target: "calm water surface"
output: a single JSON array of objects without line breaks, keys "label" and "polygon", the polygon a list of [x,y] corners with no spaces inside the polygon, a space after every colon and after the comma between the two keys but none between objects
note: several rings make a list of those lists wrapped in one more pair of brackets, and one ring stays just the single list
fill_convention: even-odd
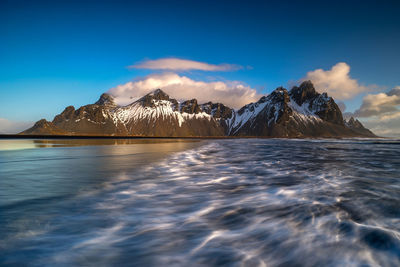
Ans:
[{"label": "calm water surface", "polygon": [[0,140],[0,266],[193,266],[400,266],[400,140],[295,140],[261,139],[207,140],[109,140]]}]

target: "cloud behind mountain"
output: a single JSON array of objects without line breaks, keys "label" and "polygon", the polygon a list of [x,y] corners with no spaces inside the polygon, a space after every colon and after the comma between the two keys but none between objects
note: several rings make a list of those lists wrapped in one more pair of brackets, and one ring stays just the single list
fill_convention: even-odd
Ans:
[{"label": "cloud behind mountain", "polygon": [[179,99],[191,99],[196,98],[201,104],[209,101],[218,102],[234,108],[239,108],[244,105],[258,100],[261,96],[256,90],[241,82],[237,81],[211,81],[213,82],[197,81],[185,76],[179,75],[175,73],[163,73],[159,74],[151,74],[143,78],[116,86],[107,92],[114,97],[117,104],[124,105],[131,103],[140,97],[156,89],[161,89],[167,93],[172,97]]},{"label": "cloud behind mountain", "polygon": [[329,70],[317,69],[313,71],[308,72],[306,76],[301,80],[311,80],[316,88],[316,90],[321,93],[326,91],[329,95],[338,100],[345,100],[350,99],[361,93],[366,92],[371,90],[375,86],[366,86],[359,84],[357,80],[350,77],[350,66],[346,63],[340,62],[335,65]]}]

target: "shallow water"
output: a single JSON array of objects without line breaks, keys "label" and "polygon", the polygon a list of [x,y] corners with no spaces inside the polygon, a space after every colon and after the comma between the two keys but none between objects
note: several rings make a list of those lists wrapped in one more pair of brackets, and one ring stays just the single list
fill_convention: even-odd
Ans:
[{"label": "shallow water", "polygon": [[73,145],[77,142],[50,141],[34,143],[32,148],[8,144],[0,153],[0,265],[68,266],[72,265],[121,266],[186,266],[190,265],[275,266],[400,266],[400,140],[291,140],[269,139],[236,139],[231,140],[207,140],[199,142],[175,142],[140,144],[130,142],[85,144]]}]

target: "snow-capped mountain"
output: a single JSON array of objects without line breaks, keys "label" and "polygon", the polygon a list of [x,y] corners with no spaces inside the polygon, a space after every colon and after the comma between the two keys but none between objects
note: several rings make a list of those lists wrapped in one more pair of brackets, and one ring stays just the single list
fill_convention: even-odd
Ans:
[{"label": "snow-capped mountain", "polygon": [[315,91],[314,87],[310,81],[305,81],[299,87],[295,86],[289,91],[281,87],[275,90],[267,96],[261,98],[258,102],[249,104],[238,110],[229,122],[228,135],[239,135],[284,137],[316,137],[323,136],[327,137],[340,136],[358,136],[350,128],[345,126],[341,112],[334,100],[325,93],[320,94]]},{"label": "snow-capped mountain", "polygon": [[249,136],[284,137],[328,137],[351,136],[375,136],[361,125],[366,131],[360,129],[358,120],[356,128],[353,122],[345,122],[339,108],[331,97],[326,94],[320,94],[316,92],[311,82],[305,81],[298,87],[294,87],[289,91],[281,87],[275,90],[255,103],[251,103],[237,110],[232,109],[220,103],[209,103],[200,104],[194,99],[180,102],[170,97],[159,88],[126,106],[120,106],[116,105],[111,95],[103,94],[95,104],[86,105],[76,110],[72,105],[68,107],[51,122],[41,120],[32,127],[20,134],[47,134],[145,136]]}]

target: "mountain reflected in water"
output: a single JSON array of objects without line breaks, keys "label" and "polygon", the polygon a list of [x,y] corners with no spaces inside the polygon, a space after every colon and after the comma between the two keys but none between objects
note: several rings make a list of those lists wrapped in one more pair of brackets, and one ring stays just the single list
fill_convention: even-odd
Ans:
[{"label": "mountain reflected in water", "polygon": [[199,142],[199,140],[191,139],[169,139],[165,138],[155,139],[116,139],[104,138],[106,139],[96,138],[67,139],[61,138],[63,139],[34,139],[8,140],[0,140],[0,151],[5,150],[10,150],[29,149],[33,148],[54,147],[64,147],[87,146],[117,145],[150,144],[180,143],[188,143]]},{"label": "mountain reflected in water", "polygon": [[102,187],[104,182],[110,181],[120,174],[133,172],[144,165],[156,162],[174,152],[192,148],[199,145],[199,140],[167,139],[60,139],[43,140],[38,139],[34,140],[0,140],[0,189],[0,205],[12,202],[44,197],[69,195],[92,188]]}]

